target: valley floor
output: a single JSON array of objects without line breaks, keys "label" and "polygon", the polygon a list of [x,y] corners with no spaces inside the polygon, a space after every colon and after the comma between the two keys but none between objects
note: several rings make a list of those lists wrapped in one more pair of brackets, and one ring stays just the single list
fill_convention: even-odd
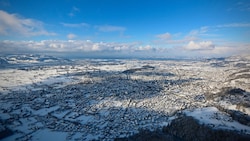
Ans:
[{"label": "valley floor", "polygon": [[[187,122],[197,121],[193,126],[199,128],[207,127],[213,131],[224,131],[237,134],[239,138],[230,138],[233,139],[250,139],[250,59],[248,56],[240,57],[231,57],[223,59],[191,60],[76,60],[72,61],[68,60],[51,60],[40,62],[36,60],[31,59],[17,62],[18,58],[12,59],[2,57],[2,62],[0,72],[0,137],[3,141],[46,140],[137,140],[136,135],[140,136],[142,132],[152,133],[156,131],[164,132],[164,136],[169,136],[173,140],[193,140],[194,138],[186,135],[193,133],[191,131],[181,134],[177,123],[181,123],[180,119],[191,119]],[[161,136],[157,139],[161,140]],[[199,140],[203,138],[195,138]]]}]

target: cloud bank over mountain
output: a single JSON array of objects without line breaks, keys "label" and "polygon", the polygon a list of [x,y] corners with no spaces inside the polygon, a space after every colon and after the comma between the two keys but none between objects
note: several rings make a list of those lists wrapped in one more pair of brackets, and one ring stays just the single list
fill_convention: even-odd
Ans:
[{"label": "cloud bank over mountain", "polygon": [[172,48],[157,47],[153,47],[149,45],[142,45],[136,42],[128,43],[106,42],[95,42],[88,40],[84,41],[80,40],[53,40],[31,41],[13,41],[6,40],[0,41],[0,45],[1,54],[7,54],[30,53],[53,53],[57,54],[60,53],[66,54],[68,53],[73,56],[76,54],[79,56],[81,54],[97,55],[101,53],[104,53],[106,57],[110,57],[119,56],[119,53],[123,57],[132,57],[134,58],[139,57],[148,58],[146,57],[170,58],[187,57],[189,58],[194,56],[199,57],[210,57],[227,56],[233,54],[246,54],[250,53],[250,49],[248,45],[243,46],[238,48],[230,47],[216,46],[210,41],[197,42],[191,41],[186,45],[178,47]]}]

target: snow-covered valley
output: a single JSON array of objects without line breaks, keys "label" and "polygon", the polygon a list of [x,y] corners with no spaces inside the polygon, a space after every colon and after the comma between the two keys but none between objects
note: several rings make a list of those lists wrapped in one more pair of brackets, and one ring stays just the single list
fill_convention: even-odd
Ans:
[{"label": "snow-covered valley", "polygon": [[171,126],[172,121],[182,116],[192,117],[199,123],[205,125],[214,130],[223,130],[232,131],[241,135],[248,139],[250,138],[250,56],[237,56],[220,59],[186,60],[90,60],[66,60],[53,57],[36,55],[14,55],[12,56],[5,56],[0,58],[0,132],[3,141],[48,140],[121,140],[139,133],[143,130],[156,131]]}]

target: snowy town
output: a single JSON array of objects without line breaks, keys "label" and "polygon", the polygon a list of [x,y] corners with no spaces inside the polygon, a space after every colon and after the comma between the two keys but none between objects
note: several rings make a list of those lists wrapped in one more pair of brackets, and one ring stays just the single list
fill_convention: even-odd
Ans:
[{"label": "snowy town", "polygon": [[[130,139],[139,140],[136,135],[140,136],[140,132],[154,132],[158,131],[168,135],[168,140],[194,140],[195,135],[191,135],[194,131],[187,129],[189,133],[185,133],[185,128],[181,132],[179,128],[183,128],[194,121],[199,126],[206,127],[214,131],[226,131],[234,137],[230,140],[248,140],[250,136],[250,62],[249,56],[236,56],[225,58],[186,60],[147,60],[105,59],[93,60],[95,59],[71,60],[39,55],[13,55],[1,57],[0,82],[0,133],[2,141],[51,140],[64,140],[68,141],[73,140],[126,140]],[[182,127],[178,127],[177,121],[183,118],[192,120],[183,120]],[[205,135],[201,136],[200,140],[204,139]]]}]

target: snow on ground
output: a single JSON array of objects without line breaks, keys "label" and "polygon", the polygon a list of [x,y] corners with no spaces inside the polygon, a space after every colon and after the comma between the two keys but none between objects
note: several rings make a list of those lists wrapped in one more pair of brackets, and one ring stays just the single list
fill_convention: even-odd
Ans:
[{"label": "snow on ground", "polygon": [[[50,68],[46,68],[42,70],[33,70],[29,71],[13,69],[1,70],[0,75],[0,84],[1,82],[0,88],[0,92],[8,92],[9,90],[13,91],[18,90],[23,90],[30,89],[30,90],[34,89],[35,86],[32,85],[36,85],[41,86],[45,85],[49,85],[58,83],[59,85],[63,85],[64,83],[72,81],[70,77],[66,77],[62,75],[59,75],[57,71],[57,68],[52,67]],[[36,89],[39,89],[39,87],[36,87]]]},{"label": "snow on ground", "polygon": [[215,107],[203,107],[205,108],[200,108],[193,110],[186,110],[184,111],[185,115],[194,117],[196,119],[202,124],[208,125],[213,128],[216,129],[222,129],[233,130],[242,131],[245,133],[250,135],[250,126],[248,126],[238,123],[240,122],[235,121],[227,114],[220,111]]},{"label": "snow on ground", "polygon": [[[249,135],[249,125],[245,125],[233,120],[229,115],[220,111],[213,106],[227,108],[234,105],[244,107],[240,109],[245,109],[249,108],[249,89],[248,81],[245,81],[247,74],[246,68],[239,68],[236,62],[233,58],[228,58],[232,64],[218,60],[183,61],[165,60],[78,60],[69,62],[61,60],[56,63],[56,58],[50,57],[32,56],[24,56],[22,61],[16,61],[21,58],[10,56],[10,64],[5,64],[4,68],[0,69],[0,122],[6,127],[14,131],[14,134],[2,140],[45,140],[49,139],[62,140],[112,140],[119,137],[127,137],[139,132],[142,129],[155,130],[167,125],[182,111],[186,114],[194,117],[202,123],[207,124],[217,129],[243,130]],[[239,86],[239,88],[246,91],[244,94],[232,94],[229,98],[219,94],[222,88]],[[236,107],[232,110],[238,110],[246,114],[250,114],[245,110],[240,110]],[[211,95],[219,95],[212,98],[207,98]],[[34,62],[28,66],[27,62]],[[47,60],[53,62],[47,64]],[[248,65],[249,62],[240,62],[244,63]],[[25,62],[25,67],[21,63]],[[230,76],[235,79],[231,80]],[[236,72],[240,71],[240,75]],[[225,107],[225,100],[227,104]]]}]

